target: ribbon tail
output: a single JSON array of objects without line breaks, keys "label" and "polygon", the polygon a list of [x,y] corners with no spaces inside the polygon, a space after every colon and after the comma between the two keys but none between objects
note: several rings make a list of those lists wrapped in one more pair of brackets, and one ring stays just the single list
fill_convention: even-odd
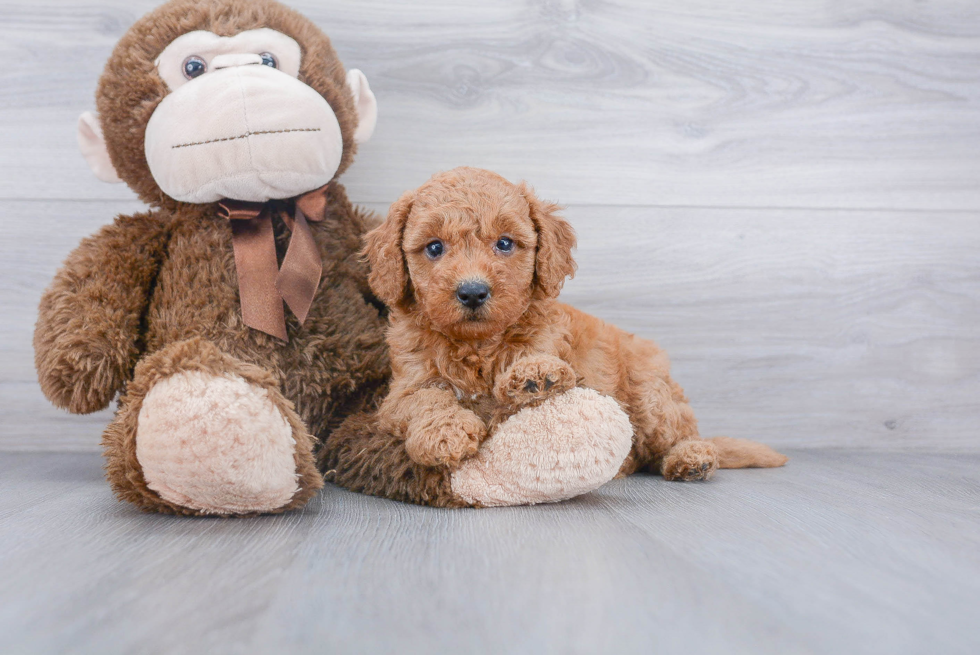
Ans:
[{"label": "ribbon tail", "polygon": [[277,263],[275,240],[271,217],[268,213],[264,212],[256,218],[231,220],[232,240],[238,278],[242,317],[245,325],[283,340],[288,340],[282,299],[276,289]]},{"label": "ribbon tail", "polygon": [[279,294],[302,325],[305,321],[317,290],[322,274],[322,262],[320,253],[309,226],[302,210],[297,206],[293,222],[290,242],[275,284]]}]

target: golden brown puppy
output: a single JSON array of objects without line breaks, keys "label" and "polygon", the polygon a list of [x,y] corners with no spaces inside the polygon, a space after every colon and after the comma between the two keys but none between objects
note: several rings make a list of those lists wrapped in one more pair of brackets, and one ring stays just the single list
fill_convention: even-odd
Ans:
[{"label": "golden brown puppy", "polygon": [[720,437],[709,441],[699,438],[695,416],[680,386],[670,378],[667,355],[655,345],[555,300],[575,266],[571,253],[576,238],[570,225],[557,214],[558,206],[538,200],[525,184],[515,185],[489,171],[461,167],[435,176],[417,190],[405,194],[391,207],[387,222],[367,235],[365,252],[371,264],[370,286],[391,308],[388,336],[393,372],[391,389],[379,412],[383,426],[404,440],[409,457],[423,465],[452,467],[474,454],[496,424],[523,408],[580,384],[618,399],[634,425],[633,447],[620,472],[622,476],[644,468],[659,472],[668,480],[706,480],[718,467],[781,466],[787,458],[759,443]]}]

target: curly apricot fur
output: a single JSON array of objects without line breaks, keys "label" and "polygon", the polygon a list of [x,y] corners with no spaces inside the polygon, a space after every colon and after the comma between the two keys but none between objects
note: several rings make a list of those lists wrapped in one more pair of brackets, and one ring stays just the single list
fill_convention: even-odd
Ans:
[{"label": "curly apricot fur", "polygon": [[[670,378],[667,355],[655,345],[555,300],[565,279],[574,273],[574,230],[558,213],[559,206],[538,200],[526,184],[515,185],[487,170],[460,168],[436,175],[420,188],[405,194],[391,209],[386,224],[367,234],[365,253],[374,270],[369,280],[375,292],[393,306],[388,334],[393,373],[390,393],[381,406],[380,416],[391,425],[413,421],[439,426],[435,459],[413,443],[421,437],[401,431],[411,458],[419,464],[452,464],[467,453],[457,448],[471,439],[460,426],[460,416],[478,416],[492,427],[519,408],[579,384],[615,398],[629,415],[634,428],[633,449],[620,473],[625,475],[644,468],[658,472],[673,480],[706,480],[718,466],[780,466],[786,459],[765,446],[742,440],[725,441],[721,460],[711,442],[700,439],[695,416],[681,387]],[[456,287],[467,280],[481,280],[491,289],[488,301],[475,309],[456,301]],[[515,247],[506,253],[496,246],[502,236],[512,240]],[[444,246],[435,258],[425,248],[436,239]],[[456,445],[444,444],[446,432],[455,435]]]}]

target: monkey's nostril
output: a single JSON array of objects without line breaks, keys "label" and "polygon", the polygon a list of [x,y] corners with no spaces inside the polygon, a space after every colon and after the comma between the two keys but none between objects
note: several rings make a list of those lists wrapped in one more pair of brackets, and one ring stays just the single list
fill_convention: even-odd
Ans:
[{"label": "monkey's nostril", "polygon": [[474,310],[483,305],[490,298],[490,288],[486,283],[475,281],[464,281],[456,288],[456,297],[461,304],[470,309]]}]

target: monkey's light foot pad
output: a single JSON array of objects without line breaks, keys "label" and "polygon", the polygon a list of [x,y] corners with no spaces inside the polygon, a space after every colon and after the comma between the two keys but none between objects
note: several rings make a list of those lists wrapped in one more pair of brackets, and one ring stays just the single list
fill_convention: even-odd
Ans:
[{"label": "monkey's light foot pad", "polygon": [[526,408],[501,425],[490,440],[484,443],[477,456],[463,463],[452,476],[452,490],[468,502],[489,506],[519,505],[561,501],[594,490],[614,478],[630,450],[633,430],[628,418],[615,400],[590,389],[576,388],[532,408]]},{"label": "monkey's light foot pad", "polygon": [[173,375],[157,383],[143,400],[136,440],[137,456],[148,486],[167,501],[189,508],[217,514],[271,511],[286,505],[299,489],[294,453],[296,444],[291,427],[269,398],[266,390],[234,375],[218,376],[192,371]]},{"label": "monkey's light foot pad", "polygon": [[246,519],[192,518],[145,514],[113,497],[97,453],[0,453],[0,651],[7,653],[388,653],[751,653],[978,653],[980,640],[975,614],[980,602],[980,455],[790,450],[790,464],[779,469],[719,470],[710,482],[680,483],[645,474],[613,480],[596,491],[562,503],[475,510],[446,510],[402,504],[328,486],[301,511]]}]

